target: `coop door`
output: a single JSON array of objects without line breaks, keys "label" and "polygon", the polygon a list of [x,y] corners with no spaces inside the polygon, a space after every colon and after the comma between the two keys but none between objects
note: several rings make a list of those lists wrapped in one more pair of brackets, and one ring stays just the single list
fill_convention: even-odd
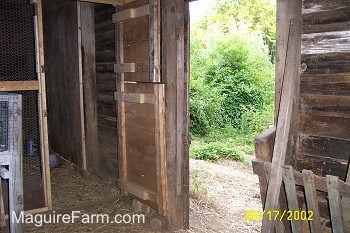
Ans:
[{"label": "coop door", "polygon": [[113,21],[116,25],[116,63],[114,69],[118,79],[115,97],[118,103],[119,167],[120,169],[118,184],[124,195],[129,195],[159,211],[161,215],[166,215],[166,192],[165,140],[164,129],[164,86],[161,82],[159,71],[159,4],[158,0],[138,0],[119,6],[117,13],[113,15]]}]

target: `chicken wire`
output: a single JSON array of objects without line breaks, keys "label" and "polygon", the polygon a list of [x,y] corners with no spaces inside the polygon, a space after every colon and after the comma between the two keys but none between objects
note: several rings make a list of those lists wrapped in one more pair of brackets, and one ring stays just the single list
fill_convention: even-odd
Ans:
[{"label": "chicken wire", "polygon": [[[35,9],[33,4],[30,4],[29,0],[0,0],[0,81],[26,81],[37,80],[36,67],[35,39],[34,22]],[[22,95],[23,105],[23,113],[22,117],[23,125],[23,175],[24,180],[32,179],[34,180],[42,178],[41,153],[39,122],[38,91],[16,91],[15,93]],[[0,151],[3,143],[0,137]],[[3,106],[0,103],[0,108]]]}]

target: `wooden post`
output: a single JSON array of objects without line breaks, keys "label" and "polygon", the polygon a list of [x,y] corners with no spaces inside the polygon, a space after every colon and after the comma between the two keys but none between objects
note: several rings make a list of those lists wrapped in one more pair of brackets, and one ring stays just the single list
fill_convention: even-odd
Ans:
[{"label": "wooden post", "polygon": [[[288,146],[291,136],[290,134],[292,122],[294,100],[296,87],[300,74],[301,33],[301,18],[297,18],[290,21],[290,30],[287,51],[285,72],[284,74],[281,99],[281,106],[279,110],[275,144],[273,153],[272,164],[266,199],[265,208],[266,211],[274,210],[279,208],[279,202],[282,179],[282,169],[281,167],[285,162],[288,157]],[[266,214],[263,219],[262,232],[273,232],[273,222],[268,219]]]},{"label": "wooden post", "polygon": [[81,113],[84,114],[84,119],[85,135],[88,135],[85,137],[86,169],[86,173],[87,175],[95,171],[96,172],[98,168],[99,160],[98,146],[95,145],[98,141],[97,130],[98,130],[97,125],[96,80],[95,59],[95,35],[94,12],[94,3],[81,2],[80,5],[81,37],[81,41],[82,67],[83,95],[83,103],[84,111]]},{"label": "wooden post", "polygon": [[46,89],[46,84],[45,69],[41,69],[45,67],[44,56],[44,44],[43,19],[42,4],[42,0],[37,0],[36,5],[35,3],[37,21],[36,19],[36,39],[37,68],[37,72],[39,88],[39,117],[40,127],[41,149],[41,154],[42,172],[43,178],[45,206],[50,210],[52,209],[51,184],[50,174],[49,159],[49,152],[48,131],[47,112]]},{"label": "wooden post", "polygon": [[189,104],[187,92],[188,84],[188,75],[185,74],[185,48],[188,44],[185,40],[185,21],[188,4],[181,0],[164,0],[161,5],[162,11],[161,15],[162,39],[162,74],[161,81],[165,84],[166,114],[166,144],[167,170],[167,190],[168,212],[167,218],[169,230],[175,230],[186,227],[189,209],[188,202],[189,195],[188,184],[188,166],[189,162],[188,155],[188,114],[188,104]]}]

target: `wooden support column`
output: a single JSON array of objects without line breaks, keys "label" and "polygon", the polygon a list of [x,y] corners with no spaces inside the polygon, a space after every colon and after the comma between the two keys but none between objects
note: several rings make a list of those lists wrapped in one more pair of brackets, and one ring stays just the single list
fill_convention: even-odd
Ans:
[{"label": "wooden support column", "polygon": [[87,175],[98,170],[99,156],[97,142],[98,142],[97,127],[96,81],[95,40],[94,6],[94,3],[81,2],[80,5],[81,38],[81,48],[83,91],[83,111],[84,117],[85,139],[86,169],[85,171]]},{"label": "wooden support column", "polygon": [[185,39],[185,29],[188,25],[187,19],[188,5],[184,0],[164,0],[161,5],[162,45],[162,74],[161,81],[165,84],[166,114],[166,143],[167,177],[167,190],[168,212],[167,221],[169,230],[175,230],[188,227],[188,214],[189,210],[188,203],[189,194],[188,185],[188,166],[189,162],[188,155],[188,147],[189,143],[188,138],[188,76],[185,70],[185,58],[188,59],[185,53],[185,47],[188,45]]}]

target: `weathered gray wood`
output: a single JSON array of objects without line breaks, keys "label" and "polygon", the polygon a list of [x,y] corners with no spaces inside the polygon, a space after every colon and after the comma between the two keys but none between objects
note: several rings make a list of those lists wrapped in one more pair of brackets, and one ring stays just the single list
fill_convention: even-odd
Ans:
[{"label": "weathered gray wood", "polygon": [[149,66],[150,67],[149,72],[149,77],[151,82],[160,82],[160,1],[158,0],[149,0],[149,55],[150,59]]},{"label": "weathered gray wood", "polygon": [[[296,190],[295,183],[294,174],[294,170],[292,166],[288,165],[284,165],[283,168],[283,179],[285,186],[286,193],[288,205],[288,210],[295,211],[299,211],[299,207]],[[297,221],[293,218],[291,222],[292,230],[292,232],[302,232],[302,228],[301,221]]]},{"label": "weathered gray wood", "polygon": [[[344,225],[344,231],[346,232],[350,232],[350,198],[348,197],[343,197],[341,201],[342,203],[342,209]],[[347,173],[346,177],[345,182],[350,185],[350,159],[349,159],[347,171]]]},{"label": "weathered gray wood", "polygon": [[312,172],[308,170],[303,170],[302,172],[303,176],[304,188],[305,192],[305,196],[308,210],[313,212],[313,219],[310,223],[311,229],[311,233],[317,233],[321,232],[321,225],[320,214],[317,199],[316,187],[314,179],[314,176]]},{"label": "weathered gray wood", "polygon": [[188,196],[188,185],[184,185],[184,175],[188,167],[188,148],[184,148],[188,146],[188,131],[183,129],[187,127],[188,121],[184,120],[188,113],[187,111],[189,102],[188,97],[184,91],[186,83],[188,83],[188,77],[185,73],[184,65],[185,49],[185,37],[184,33],[185,19],[184,12],[186,12],[185,8],[189,6],[182,0],[163,0],[162,3],[161,25],[162,63],[162,74],[161,81],[165,84],[166,114],[166,137],[167,171],[167,179],[168,184],[167,188],[168,214],[167,218],[169,230],[176,230],[184,227],[186,221],[183,216],[188,216],[189,209],[188,202],[184,201]]},{"label": "weathered gray wood", "polygon": [[343,217],[342,213],[341,198],[339,191],[339,178],[334,176],[327,175],[326,178],[327,187],[328,191],[328,196],[332,225],[333,233],[344,233]]},{"label": "weathered gray wood", "polygon": [[[289,138],[291,137],[290,132],[292,122],[294,99],[299,77],[300,65],[301,34],[301,20],[295,17],[291,22],[290,29],[286,60],[286,62],[282,92],[277,124],[276,137],[275,143],[271,170],[266,199],[265,207],[264,209],[268,211],[271,210],[278,209],[279,205],[280,190],[282,181],[282,171],[281,167],[288,158],[288,146]],[[273,232],[273,221],[269,221],[268,217],[265,215],[263,219],[262,232]]]}]

